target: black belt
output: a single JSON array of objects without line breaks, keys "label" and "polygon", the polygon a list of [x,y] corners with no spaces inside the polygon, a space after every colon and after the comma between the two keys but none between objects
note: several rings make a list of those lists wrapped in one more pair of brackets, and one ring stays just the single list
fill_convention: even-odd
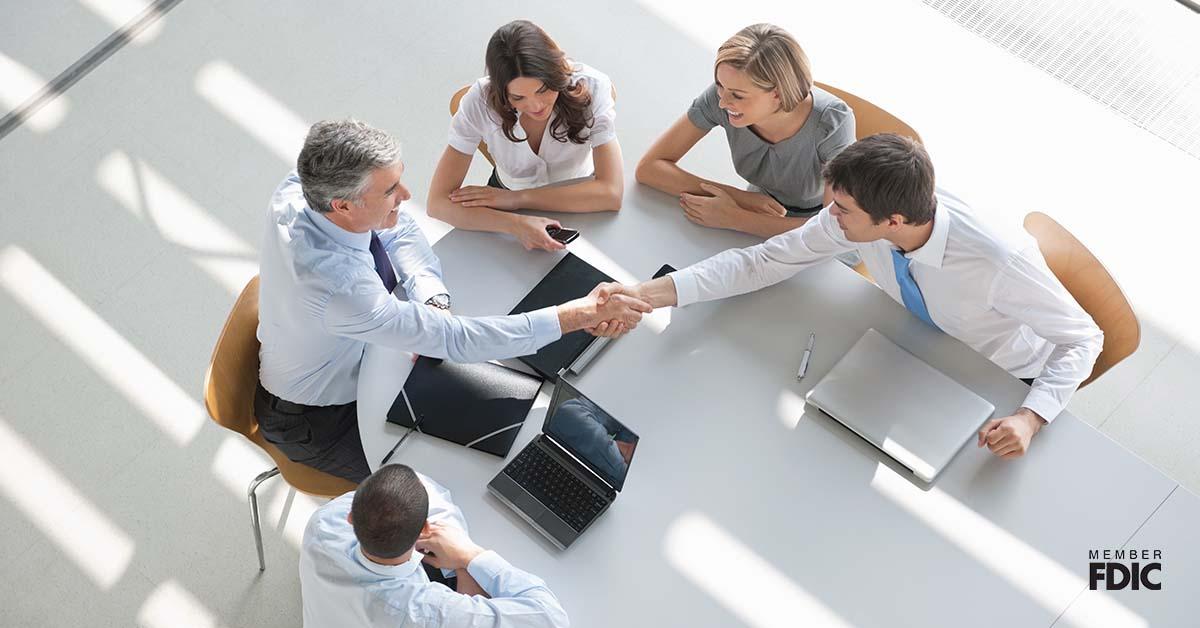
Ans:
[{"label": "black belt", "polygon": [[293,414],[309,412],[327,406],[313,406],[295,403],[282,399],[266,390],[260,382],[257,387],[268,401],[270,408]]}]

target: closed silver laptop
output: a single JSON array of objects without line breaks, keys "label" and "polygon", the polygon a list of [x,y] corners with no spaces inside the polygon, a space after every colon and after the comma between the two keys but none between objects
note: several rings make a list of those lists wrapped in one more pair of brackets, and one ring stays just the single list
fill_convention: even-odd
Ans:
[{"label": "closed silver laptop", "polygon": [[920,479],[930,483],[947,466],[953,457],[993,413],[994,405],[895,344],[874,329],[869,329],[836,365],[807,395],[807,401],[847,427],[909,469]]}]

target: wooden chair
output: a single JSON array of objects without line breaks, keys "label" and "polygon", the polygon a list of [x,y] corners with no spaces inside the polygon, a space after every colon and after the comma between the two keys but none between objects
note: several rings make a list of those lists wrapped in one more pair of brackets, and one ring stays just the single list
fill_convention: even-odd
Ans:
[{"label": "wooden chair", "polygon": [[204,383],[205,406],[211,418],[219,425],[242,435],[266,452],[277,466],[257,476],[249,483],[248,494],[252,527],[257,549],[260,571],[265,570],[265,563],[256,493],[257,487],[266,480],[280,474],[286,482],[299,491],[322,498],[331,498],[356,489],[354,483],[289,460],[276,446],[266,441],[259,430],[258,422],[254,414],[253,403],[259,375],[259,343],[257,339],[259,288],[259,279],[256,275],[246,286],[235,303],[216,344]]},{"label": "wooden chair", "polygon": [[[457,91],[453,94],[449,104],[449,110],[451,117],[457,113],[462,98],[472,86],[468,84]],[[478,146],[478,150],[494,168],[495,163],[484,142],[480,142]],[[615,85],[611,87],[611,93],[614,103],[618,94],[616,93]]]},{"label": "wooden chair", "polygon": [[[917,142],[922,143],[920,136],[914,129],[892,114],[862,98],[840,89],[817,81],[816,85],[843,100],[854,111],[856,130],[856,140],[880,133],[894,133],[911,138]],[[864,263],[860,261],[852,269],[869,281],[874,282]]]},{"label": "wooden chair", "polygon": [[919,143],[923,143],[919,135],[914,129],[892,114],[868,101],[862,98],[838,88],[816,81],[817,86],[831,93],[846,102],[855,113],[856,139],[861,139],[879,133],[895,133],[899,135],[909,137]]},{"label": "wooden chair", "polygon": [[1140,342],[1140,325],[1130,303],[1114,279],[1095,256],[1067,230],[1046,214],[1034,211],[1024,218],[1024,227],[1037,241],[1040,250],[1049,268],[1072,296],[1091,317],[1104,333],[1103,349],[1090,374],[1080,387],[1086,386],[1136,350]]}]

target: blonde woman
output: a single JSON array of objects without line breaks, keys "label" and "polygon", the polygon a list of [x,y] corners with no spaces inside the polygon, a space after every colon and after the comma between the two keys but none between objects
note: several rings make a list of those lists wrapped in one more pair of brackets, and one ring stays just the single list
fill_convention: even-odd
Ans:
[{"label": "blonde woman", "polygon": [[[797,228],[831,201],[821,176],[823,166],[856,139],[853,112],[841,99],[813,85],[809,60],[795,39],[783,29],[769,24],[757,24],[744,28],[720,46],[714,66],[715,83],[694,100],[686,115],[680,118],[653,144],[636,168],[638,182],[675,196],[689,219],[703,226],[735,230],[766,238]],[[677,162],[716,125],[725,129],[735,169],[752,186],[747,190],[704,179],[682,169]]]},{"label": "blonde woman", "polygon": [[[448,144],[431,181],[427,213],[458,228],[511,234],[527,249],[559,250],[565,246],[548,235],[546,227],[562,227],[557,220],[514,213],[518,209],[576,212],[619,211],[623,193],[622,159],[615,128],[615,107],[610,79],[602,72],[570,59],[547,34],[532,22],[518,20],[498,28],[487,46],[485,62],[488,75],[476,81],[463,97],[452,122]],[[487,186],[462,185],[480,140],[486,143],[496,165]]]}]

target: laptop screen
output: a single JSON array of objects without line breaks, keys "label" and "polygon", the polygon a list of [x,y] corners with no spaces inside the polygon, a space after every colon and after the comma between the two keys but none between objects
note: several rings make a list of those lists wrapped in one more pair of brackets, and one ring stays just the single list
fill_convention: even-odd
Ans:
[{"label": "laptop screen", "polygon": [[544,432],[582,461],[616,490],[621,490],[639,437],[564,380],[559,377],[543,429]]}]

